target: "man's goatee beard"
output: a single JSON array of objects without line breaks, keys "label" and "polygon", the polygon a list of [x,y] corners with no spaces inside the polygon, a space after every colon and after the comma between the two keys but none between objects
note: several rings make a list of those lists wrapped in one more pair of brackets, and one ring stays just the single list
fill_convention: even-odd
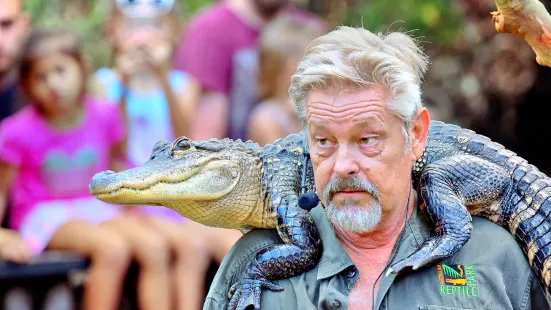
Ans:
[{"label": "man's goatee beard", "polygon": [[332,201],[325,208],[326,215],[332,224],[347,232],[362,234],[372,232],[380,222],[382,218],[382,209],[380,204],[376,202],[369,203],[367,206],[360,206],[354,203],[345,202],[344,206],[336,207]]},{"label": "man's goatee beard", "polygon": [[[338,176],[331,178],[320,197],[325,207],[325,211],[328,218],[332,224],[348,232],[363,234],[373,231],[380,222],[382,218],[382,207],[378,188],[369,182],[362,180],[359,176],[355,176],[344,178]],[[344,201],[342,206],[335,206],[333,197],[338,191],[350,190],[363,191],[368,193],[375,199],[366,205],[360,205],[360,202],[355,199],[348,199]]]}]

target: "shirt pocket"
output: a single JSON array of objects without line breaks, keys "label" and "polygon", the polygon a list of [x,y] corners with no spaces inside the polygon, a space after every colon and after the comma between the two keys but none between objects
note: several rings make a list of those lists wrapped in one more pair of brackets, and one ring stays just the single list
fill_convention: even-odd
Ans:
[{"label": "shirt pocket", "polygon": [[472,308],[457,307],[451,306],[450,306],[430,305],[422,305],[424,306],[419,306],[419,310],[493,310],[489,308],[476,308],[478,307]]}]

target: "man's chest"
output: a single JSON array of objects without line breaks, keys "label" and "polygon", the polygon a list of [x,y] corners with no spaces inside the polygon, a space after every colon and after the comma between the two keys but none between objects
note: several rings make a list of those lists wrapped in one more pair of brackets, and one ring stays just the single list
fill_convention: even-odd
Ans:
[{"label": "man's chest", "polygon": [[[420,269],[407,275],[401,275],[392,280],[392,275],[388,277],[383,273],[380,277],[378,271],[369,277],[360,276],[352,267],[336,276],[319,281],[317,285],[305,285],[305,283],[312,283],[316,280],[307,276],[295,277],[287,281],[280,282],[289,294],[282,298],[277,297],[282,292],[265,292],[267,302],[271,305],[265,309],[354,309],[369,310],[373,309],[388,310],[394,309],[407,310],[459,310],[468,309],[472,310],[485,309],[518,309],[514,305],[516,293],[505,288],[500,270],[490,265],[478,264],[462,264],[447,262]],[[529,278],[519,277],[518,281],[519,293],[527,286]],[[375,300],[379,301],[379,305],[374,307],[371,302]]]},{"label": "man's chest", "polygon": [[362,259],[355,255],[354,251],[347,251],[354,262],[356,267],[359,271],[359,276],[352,286],[350,292],[348,300],[348,307],[352,310],[356,310],[373,309],[373,301],[376,300],[382,277],[386,266],[391,255],[392,247],[384,248],[371,250],[371,254],[369,259]]},{"label": "man's chest", "polygon": [[372,304],[378,289],[379,285],[376,284],[374,278],[364,278],[362,277],[354,284],[350,292],[348,299],[348,305],[350,310],[359,310],[372,309]]},{"label": "man's chest", "polygon": [[[380,292],[387,291],[378,309],[430,309],[434,310],[457,309],[513,309],[510,298],[501,281],[499,272],[490,266],[471,264],[443,263],[442,262],[417,271],[409,276],[397,277],[389,288],[385,289],[386,283],[382,283]],[[519,287],[526,287],[526,278],[520,279]]]}]

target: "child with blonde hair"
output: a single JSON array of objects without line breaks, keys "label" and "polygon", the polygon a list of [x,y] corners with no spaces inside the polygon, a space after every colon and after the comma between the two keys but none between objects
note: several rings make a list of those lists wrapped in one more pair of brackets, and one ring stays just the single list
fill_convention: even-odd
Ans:
[{"label": "child with blonde hair", "polygon": [[300,131],[302,127],[288,94],[290,79],[296,70],[296,66],[310,42],[315,38],[324,34],[325,30],[319,24],[305,20],[300,20],[288,15],[282,15],[271,22],[264,28],[259,41],[259,93],[260,103],[252,110],[248,127],[248,138],[262,145],[274,142],[275,140]]},{"label": "child with blonde hair", "polygon": [[[172,69],[171,65],[172,55],[178,39],[180,27],[174,2],[169,0],[155,2],[133,2],[120,0],[118,6],[114,5],[107,24],[108,33],[114,54],[114,68],[99,68],[94,75],[94,84],[98,93],[114,103],[118,103],[124,112],[129,134],[126,149],[128,164],[132,167],[142,164],[149,159],[155,143],[160,140],[172,141],[177,137],[187,135],[196,100],[190,97],[196,84],[189,75],[181,71]],[[173,255],[173,302],[177,305],[177,309],[200,309],[203,303],[206,274],[212,260],[220,262],[226,253],[241,235],[240,231],[208,227],[186,219],[173,210],[159,206],[132,207],[132,212],[137,219],[163,236]]]}]

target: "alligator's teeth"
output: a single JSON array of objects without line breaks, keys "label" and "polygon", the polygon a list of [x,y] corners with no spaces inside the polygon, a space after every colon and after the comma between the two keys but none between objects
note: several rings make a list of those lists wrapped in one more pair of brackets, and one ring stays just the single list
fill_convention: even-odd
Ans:
[{"label": "alligator's teeth", "polygon": [[111,194],[113,196],[115,196],[115,191],[112,191]]},{"label": "alligator's teeth", "polygon": [[141,191],[138,189],[136,189],[136,193],[139,193]]}]

